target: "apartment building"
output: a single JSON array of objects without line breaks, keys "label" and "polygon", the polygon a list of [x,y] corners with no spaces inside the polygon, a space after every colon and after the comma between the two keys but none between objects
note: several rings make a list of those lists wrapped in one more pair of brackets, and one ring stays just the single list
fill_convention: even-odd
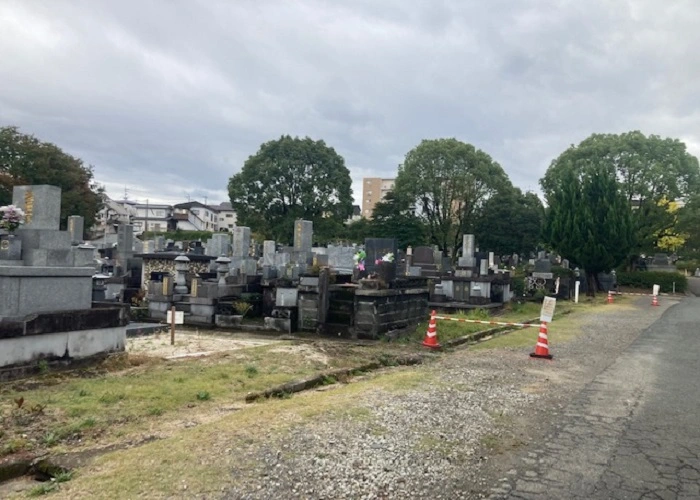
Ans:
[{"label": "apartment building", "polygon": [[394,188],[395,178],[363,178],[363,192],[361,212],[362,217],[370,219],[372,215],[375,206],[378,202],[383,200],[388,192]]}]

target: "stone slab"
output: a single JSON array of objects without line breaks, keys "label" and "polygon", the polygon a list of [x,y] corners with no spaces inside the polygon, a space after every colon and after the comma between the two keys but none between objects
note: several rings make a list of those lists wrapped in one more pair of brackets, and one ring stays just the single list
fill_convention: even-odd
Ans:
[{"label": "stone slab", "polygon": [[24,186],[14,186],[13,191],[13,204],[22,209],[25,213],[25,222],[22,227],[25,229],[41,229],[58,230],[60,222],[61,200],[61,188],[49,185],[26,185]]}]

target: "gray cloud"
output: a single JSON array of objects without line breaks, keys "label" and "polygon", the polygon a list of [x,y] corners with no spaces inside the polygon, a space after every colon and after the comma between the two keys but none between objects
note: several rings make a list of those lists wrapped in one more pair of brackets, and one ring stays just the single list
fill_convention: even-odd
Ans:
[{"label": "gray cloud", "polygon": [[700,45],[700,7],[695,0],[635,0],[427,1],[418,2],[357,0],[351,2],[301,1],[202,1],[140,2],[5,0],[0,6],[0,124],[14,124],[60,146],[95,166],[96,177],[117,197],[127,185],[133,198],[177,201],[189,196],[224,201],[227,180],[262,143],[284,134],[321,138],[343,155],[352,173],[357,200],[362,175],[393,176],[405,153],[425,138],[455,137],[474,144],[498,160],[518,187],[534,189],[552,159],[568,146],[595,132],[620,132],[633,129],[684,139],[695,154],[700,153],[700,98],[693,87],[700,74],[700,62],[694,53]]}]

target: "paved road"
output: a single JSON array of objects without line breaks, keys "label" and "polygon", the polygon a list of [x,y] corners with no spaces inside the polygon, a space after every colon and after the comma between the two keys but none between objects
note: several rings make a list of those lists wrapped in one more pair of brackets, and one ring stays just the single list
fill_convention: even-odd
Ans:
[{"label": "paved road", "polygon": [[523,458],[523,466],[514,471],[493,490],[493,498],[584,499],[699,499],[700,492],[700,298],[690,297],[670,309],[635,341],[611,366],[597,377],[567,409],[560,425],[541,446]]},{"label": "paved road", "polygon": [[689,277],[688,279],[690,292],[696,295],[696,296],[700,296],[700,277]]}]

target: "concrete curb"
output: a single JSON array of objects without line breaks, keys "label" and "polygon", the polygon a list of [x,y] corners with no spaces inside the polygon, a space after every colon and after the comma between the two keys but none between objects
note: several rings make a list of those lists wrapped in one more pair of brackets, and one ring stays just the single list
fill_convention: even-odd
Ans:
[{"label": "concrete curb", "polygon": [[350,368],[333,370],[303,379],[286,383],[269,389],[264,391],[251,393],[246,396],[245,400],[248,404],[259,399],[267,399],[273,397],[281,398],[294,393],[300,392],[326,384],[331,380],[334,382],[340,377],[350,377],[359,373],[377,370],[384,367],[391,366],[409,366],[423,363],[425,355],[416,354],[412,355],[396,357],[388,357],[384,360],[377,361]]}]

